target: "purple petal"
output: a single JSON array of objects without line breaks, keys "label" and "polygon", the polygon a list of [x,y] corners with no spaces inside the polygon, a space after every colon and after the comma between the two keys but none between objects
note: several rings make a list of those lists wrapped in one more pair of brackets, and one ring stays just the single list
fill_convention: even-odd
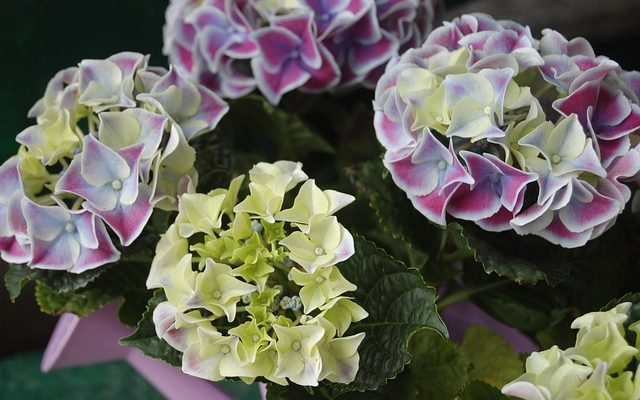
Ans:
[{"label": "purple petal", "polygon": [[615,126],[599,126],[595,132],[598,138],[606,140],[611,140],[626,136],[639,129],[640,129],[640,107],[635,104],[631,104],[631,111],[625,119]]},{"label": "purple petal", "polygon": [[315,36],[313,30],[313,17],[312,13],[307,13],[299,14],[293,13],[286,16],[273,18],[272,23],[274,27],[279,27],[284,28],[293,33],[301,42],[298,51],[302,60],[309,68],[314,69],[320,68],[322,61],[318,48]]},{"label": "purple petal", "polygon": [[573,232],[567,229],[562,222],[559,217],[556,216],[548,226],[536,234],[552,243],[567,248],[574,248],[582,246],[590,239],[593,229],[589,229],[582,232]]},{"label": "purple petal", "polygon": [[311,76],[307,82],[301,87],[301,90],[309,92],[318,92],[327,90],[336,85],[340,78],[340,69],[331,55],[323,45],[318,44],[322,60],[322,64],[319,69],[311,71]]},{"label": "purple petal", "polygon": [[294,52],[297,52],[301,44],[301,39],[297,37],[294,33],[284,28],[278,27],[267,27],[254,32],[253,37],[260,49],[261,55],[261,67],[266,70],[276,72],[282,68],[285,63],[289,60]]},{"label": "purple petal", "polygon": [[311,75],[309,72],[301,68],[295,60],[289,60],[284,63],[281,71],[274,73],[269,72],[264,66],[261,58],[254,58],[251,63],[257,85],[260,90],[271,103],[278,104],[282,95],[301,86],[310,79]]},{"label": "purple petal", "polygon": [[383,30],[379,40],[374,43],[366,44],[362,45],[357,43],[353,44],[349,53],[348,62],[351,69],[357,75],[365,74],[373,69],[389,60],[393,55],[397,53],[399,46],[397,39]]},{"label": "purple petal", "polygon": [[501,207],[499,211],[491,216],[487,218],[478,220],[475,221],[478,226],[487,231],[494,232],[501,232],[506,231],[512,229],[510,222],[514,217],[514,213],[508,210],[504,207]]}]

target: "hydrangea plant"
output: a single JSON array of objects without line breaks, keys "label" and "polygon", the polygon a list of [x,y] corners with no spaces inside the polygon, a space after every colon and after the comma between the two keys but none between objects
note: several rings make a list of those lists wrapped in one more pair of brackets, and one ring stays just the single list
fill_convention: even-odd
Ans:
[{"label": "hydrangea plant", "polygon": [[[632,303],[624,302],[607,311],[587,313],[573,321],[571,327],[578,330],[575,346],[562,351],[557,345],[540,352],[534,352],[526,359],[526,373],[503,387],[502,392],[507,395],[526,400],[561,399],[623,399],[627,400],[640,399],[640,380],[637,369],[629,365],[640,352],[636,343],[628,343],[625,334],[625,326]],[[640,325],[637,321],[627,328],[633,332],[637,332]]]},{"label": "hydrangea plant", "polygon": [[78,273],[117,261],[121,254],[109,236],[106,225],[117,235],[121,246],[127,247],[139,236],[155,208],[170,210],[177,208],[176,196],[195,189],[198,175],[194,167],[195,152],[188,141],[213,129],[228,109],[227,104],[214,93],[200,85],[192,83],[176,69],[167,70],[148,66],[148,57],[138,53],[124,52],[99,60],[83,60],[78,66],[59,71],[48,84],[44,96],[29,110],[29,116],[36,119],[36,123],[20,132],[15,139],[22,145],[17,154],[0,166],[0,182],[3,189],[0,198],[0,253],[5,262],[26,263],[32,268],[63,270]]},{"label": "hydrangea plant", "polygon": [[357,288],[340,273],[340,263],[354,255],[354,239],[333,214],[353,201],[353,196],[331,190],[322,190],[302,171],[300,162],[280,161],[273,163],[258,163],[249,172],[248,196],[238,199],[244,176],[235,177],[228,189],[215,189],[207,194],[187,193],[179,197],[177,217],[158,244],[147,282],[148,289],[163,289],[167,300],[157,305],[152,315],[157,336],[182,353],[182,369],[184,373],[215,381],[235,376],[249,382],[259,376],[284,386],[288,381],[305,386],[317,386],[320,380],[342,383],[352,383],[358,370],[359,360],[358,347],[366,335],[362,332],[345,337],[349,325],[367,317],[367,312],[347,295]]},{"label": "hydrangea plant", "polygon": [[420,43],[431,29],[440,4],[433,0],[395,0],[391,1],[351,0],[330,1],[324,0],[210,0],[204,1],[176,0],[171,2],[166,14],[166,24],[164,30],[164,51],[178,68],[224,97],[236,98],[249,93],[257,87],[272,103],[278,103],[282,95],[296,88],[311,93],[362,84],[372,87],[381,74],[385,63],[394,55]]},{"label": "hydrangea plant", "polygon": [[638,100],[638,72],[623,71],[613,60],[595,54],[587,41],[581,38],[568,40],[556,31],[545,29],[541,39],[535,39],[528,28],[511,21],[497,21],[486,14],[462,15],[434,30],[421,47],[409,50],[389,63],[377,85],[374,103],[376,136],[386,150],[384,162],[395,182],[407,195],[416,209],[437,224],[446,225],[446,216],[473,221],[483,229],[495,232],[513,230],[522,235],[533,234],[564,247],[579,247],[611,228],[632,194],[623,181],[635,176],[640,168],[640,155],[632,138],[640,126],[640,104]]}]

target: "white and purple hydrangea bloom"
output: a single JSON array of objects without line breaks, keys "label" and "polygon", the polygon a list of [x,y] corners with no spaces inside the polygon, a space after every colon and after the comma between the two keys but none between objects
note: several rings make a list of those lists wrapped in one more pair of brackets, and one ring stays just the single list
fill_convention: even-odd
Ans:
[{"label": "white and purple hydrangea bloom", "polygon": [[386,149],[384,162],[396,184],[404,191],[417,209],[433,222],[446,225],[446,216],[473,221],[487,231],[515,230],[519,234],[534,234],[564,247],[578,247],[597,237],[611,227],[631,197],[631,191],[623,181],[635,178],[640,168],[640,155],[633,139],[640,126],[640,74],[623,70],[607,57],[596,57],[589,43],[581,38],[568,40],[555,31],[545,30],[540,40],[535,39],[528,28],[511,21],[497,21],[485,14],[465,15],[434,30],[421,48],[411,49],[388,65],[376,88],[374,124],[379,141]]},{"label": "white and purple hydrangea bloom", "polygon": [[361,84],[372,88],[384,70],[384,64],[402,49],[410,48],[422,42],[431,29],[440,10],[440,3],[435,0],[328,0],[252,1],[218,0],[195,1],[173,0],[167,9],[163,51],[175,66],[224,98],[238,98],[258,88],[272,103],[278,103],[283,94],[296,89],[311,92],[334,90]]},{"label": "white and purple hydrangea bloom", "polygon": [[0,196],[0,254],[4,260],[15,263],[26,263],[33,268],[64,270],[77,273],[117,261],[121,254],[113,243],[107,228],[114,232],[123,247],[128,246],[140,236],[155,208],[177,210],[177,196],[194,190],[198,178],[194,169],[195,151],[188,141],[213,129],[228,110],[227,104],[210,90],[190,81],[175,69],[166,70],[147,66],[148,57],[137,53],[126,52],[114,55],[104,60],[84,60],[76,67],[60,71],[48,84],[45,94],[28,113],[38,121],[18,135],[17,139],[22,145],[18,154],[0,166],[0,183],[3,189]]}]

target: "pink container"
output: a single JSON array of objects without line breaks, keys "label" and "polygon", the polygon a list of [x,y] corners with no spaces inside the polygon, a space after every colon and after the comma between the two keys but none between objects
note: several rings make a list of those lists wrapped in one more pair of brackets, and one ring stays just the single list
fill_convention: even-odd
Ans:
[{"label": "pink container", "polygon": [[211,382],[184,374],[180,370],[162,361],[150,358],[137,349],[120,346],[118,340],[133,333],[131,329],[119,323],[117,316],[117,304],[113,303],[93,313],[84,319],[67,313],[61,316],[50,339],[42,359],[41,368],[44,373],[53,369],[118,360],[125,360],[131,365],[155,387],[162,395],[171,400],[232,400],[232,397],[217,387]]}]

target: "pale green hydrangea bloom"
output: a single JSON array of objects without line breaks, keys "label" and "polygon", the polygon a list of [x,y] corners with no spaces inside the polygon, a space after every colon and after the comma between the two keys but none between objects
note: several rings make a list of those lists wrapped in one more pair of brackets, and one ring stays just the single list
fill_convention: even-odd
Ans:
[{"label": "pale green hydrangea bloom", "polygon": [[[640,400],[640,382],[637,371],[629,370],[633,357],[639,353],[637,348],[628,344],[625,338],[625,329],[624,325],[628,318],[631,303],[622,303],[607,311],[588,313],[574,320],[571,327],[578,330],[575,346],[563,351],[556,346],[544,351],[532,353],[527,360],[525,374],[503,387],[502,392],[507,395],[528,400]],[[639,323],[630,325],[629,330],[636,331]]]},{"label": "pale green hydrangea bloom", "polygon": [[[182,369],[186,373],[214,381],[234,376],[248,382],[261,377],[282,385],[292,382],[301,385],[316,386],[321,379],[345,384],[354,380],[359,364],[358,348],[364,338],[364,333],[344,337],[351,324],[367,317],[367,312],[344,294],[358,289],[342,275],[339,264],[354,254],[353,238],[333,214],[354,200],[352,196],[331,190],[322,190],[302,171],[300,162],[279,161],[273,164],[259,163],[249,173],[248,196],[238,197],[244,177],[235,178],[228,189],[216,189],[207,194],[188,193],[181,196],[175,222],[160,239],[147,281],[148,288],[162,288],[168,300],[156,308],[154,315],[157,336],[184,353]],[[302,182],[295,196],[288,196]]]}]

